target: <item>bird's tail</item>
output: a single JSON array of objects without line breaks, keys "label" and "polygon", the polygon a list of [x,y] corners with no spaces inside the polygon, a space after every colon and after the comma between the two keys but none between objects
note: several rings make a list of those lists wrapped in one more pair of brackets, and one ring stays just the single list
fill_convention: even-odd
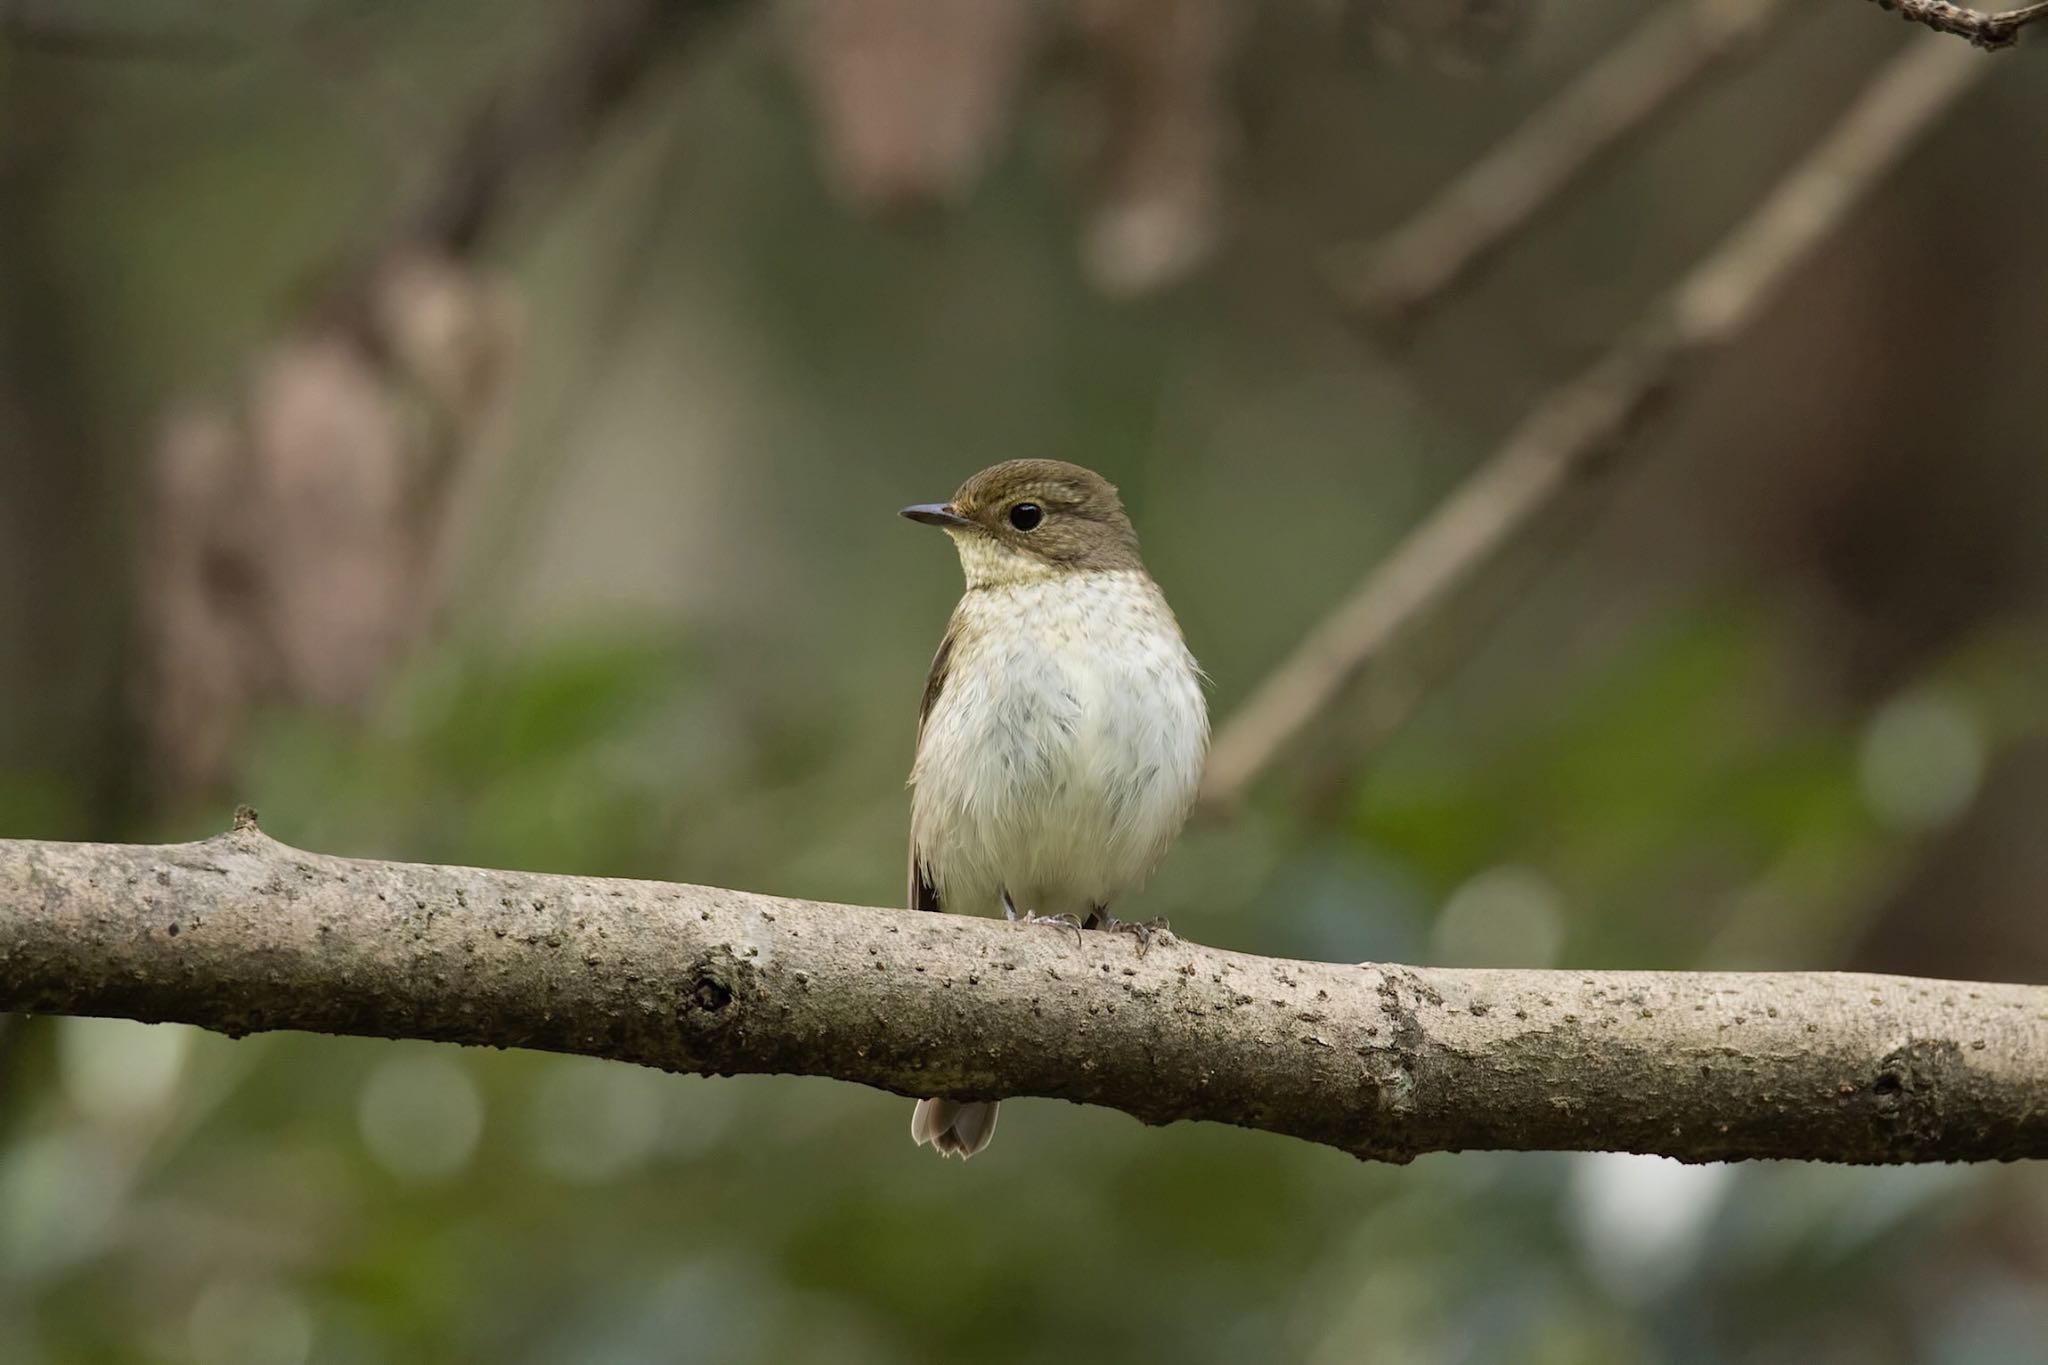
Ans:
[{"label": "bird's tail", "polygon": [[911,1134],[918,1145],[929,1143],[942,1155],[960,1155],[964,1160],[981,1151],[992,1139],[998,1116],[998,1102],[961,1102],[932,1098],[917,1102],[911,1124]]}]

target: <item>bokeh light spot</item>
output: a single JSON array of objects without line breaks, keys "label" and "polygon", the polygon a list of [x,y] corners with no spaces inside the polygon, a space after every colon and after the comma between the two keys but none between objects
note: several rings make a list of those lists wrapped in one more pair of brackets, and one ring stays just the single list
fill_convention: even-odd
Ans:
[{"label": "bokeh light spot", "polygon": [[1923,830],[1942,826],[1960,814],[1977,794],[1986,764],[1986,738],[1976,717],[1957,697],[1934,691],[1913,691],[1892,699],[1875,714],[1864,733],[1858,773],[1865,802],[1881,821],[1898,830]]},{"label": "bokeh light spot", "polygon": [[1433,960],[1443,966],[1542,967],[1555,963],[1565,934],[1561,898],[1552,883],[1536,870],[1520,865],[1500,865],[1473,876],[1449,896],[1437,918],[1432,935]]},{"label": "bokeh light spot", "polygon": [[364,1141],[375,1160],[396,1177],[418,1183],[433,1183],[451,1178],[470,1161],[481,1135],[484,1114],[482,1098],[465,1067],[439,1052],[393,1057],[377,1065],[364,1084],[358,1105],[358,1125]]},{"label": "bokeh light spot", "polygon": [[76,1017],[59,1019],[56,1040],[60,1082],[67,1099],[87,1117],[110,1123],[133,1122],[159,1110],[170,1100],[182,1075],[192,1036],[190,1028],[173,1024],[143,1024],[124,1020]]}]

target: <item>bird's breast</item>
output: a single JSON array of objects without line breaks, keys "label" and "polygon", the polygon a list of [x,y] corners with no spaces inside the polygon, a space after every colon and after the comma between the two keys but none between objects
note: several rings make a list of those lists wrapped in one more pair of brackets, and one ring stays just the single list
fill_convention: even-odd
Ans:
[{"label": "bird's breast", "polygon": [[1143,880],[1183,823],[1200,775],[1208,732],[1198,670],[1159,591],[1141,573],[1084,574],[969,592],[955,615],[953,652],[942,691],[928,714],[914,771],[913,838],[950,908],[977,910],[993,907],[958,902],[995,897],[1006,886],[1025,908],[1053,914],[1106,903]]}]

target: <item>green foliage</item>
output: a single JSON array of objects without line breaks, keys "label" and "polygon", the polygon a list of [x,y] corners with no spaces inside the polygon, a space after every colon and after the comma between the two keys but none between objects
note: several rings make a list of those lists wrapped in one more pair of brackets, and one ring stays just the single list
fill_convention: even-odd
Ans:
[{"label": "green foliage", "polygon": [[1789,915],[1781,948],[1826,940],[1801,933],[1805,917],[1825,931],[1889,863],[1896,841],[1870,816],[1859,790],[1855,737],[1809,707],[1773,673],[1777,624],[1759,611],[1714,600],[1678,613],[1591,670],[1561,696],[1539,698],[1495,727],[1496,736],[1445,746],[1424,741],[1395,745],[1361,786],[1352,820],[1356,837],[1407,865],[1443,895],[1495,863],[1526,864],[1553,882],[1571,909],[1571,959],[1588,965],[1681,966],[1699,963],[1744,897],[1766,897]]}]

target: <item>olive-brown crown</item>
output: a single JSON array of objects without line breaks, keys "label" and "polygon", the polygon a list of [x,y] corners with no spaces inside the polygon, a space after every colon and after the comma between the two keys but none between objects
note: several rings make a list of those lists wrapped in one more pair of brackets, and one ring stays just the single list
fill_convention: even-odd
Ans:
[{"label": "olive-brown crown", "polygon": [[1114,486],[1101,476],[1079,465],[1048,459],[1019,459],[997,464],[976,474],[961,485],[948,505],[951,511],[973,523],[974,529],[1003,545],[1062,568],[1078,571],[1142,568],[1136,534]]}]

